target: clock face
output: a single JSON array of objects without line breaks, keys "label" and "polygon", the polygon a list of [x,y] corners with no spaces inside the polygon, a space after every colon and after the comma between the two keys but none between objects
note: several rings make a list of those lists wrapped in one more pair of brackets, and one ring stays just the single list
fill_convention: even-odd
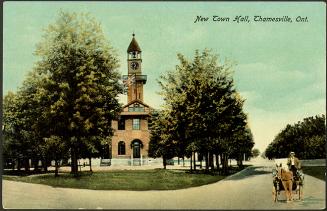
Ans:
[{"label": "clock face", "polygon": [[130,65],[133,70],[136,70],[138,68],[139,64],[136,62],[132,62],[131,65]]}]

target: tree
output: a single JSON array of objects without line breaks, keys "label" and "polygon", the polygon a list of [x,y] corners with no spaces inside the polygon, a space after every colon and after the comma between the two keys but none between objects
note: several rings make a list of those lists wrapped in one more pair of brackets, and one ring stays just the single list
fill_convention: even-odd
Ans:
[{"label": "tree", "polygon": [[290,151],[294,151],[299,159],[313,159],[324,158],[325,152],[326,136],[325,132],[326,128],[325,119],[325,115],[316,115],[315,117],[311,117],[305,118],[301,121],[299,121],[293,125],[289,124],[279,133],[276,136],[272,142],[268,146],[265,151],[265,156],[270,159],[274,158],[278,158],[287,157]]},{"label": "tree", "polygon": [[176,146],[176,142],[173,138],[172,133],[173,132],[171,127],[169,127],[170,123],[168,115],[163,111],[159,112],[154,112],[151,117],[151,124],[150,126],[151,136],[149,144],[149,156],[156,158],[157,157],[162,157],[163,159],[163,163],[164,169],[166,169],[167,161],[167,159],[170,159],[177,155]]},{"label": "tree", "polygon": [[55,161],[55,176],[57,176],[59,175],[59,171],[60,161],[61,160],[66,157],[68,157],[68,151],[67,147],[64,142],[59,138],[61,137],[53,136],[48,137],[50,138],[45,138],[45,151],[47,152],[48,156],[50,159]]},{"label": "tree", "polygon": [[41,109],[39,104],[38,85],[43,82],[34,72],[30,72],[24,81],[22,87],[19,88],[17,94],[14,94],[10,92],[5,96],[4,111],[5,139],[11,142],[6,149],[17,153],[11,154],[17,160],[19,168],[22,161],[26,171],[28,171],[30,166],[29,163],[30,158],[36,172],[38,169],[38,161],[42,156],[42,144],[40,143],[41,137],[35,127],[37,122],[40,120],[40,113]]},{"label": "tree", "polygon": [[3,144],[3,155],[5,163],[10,162],[13,166],[14,167],[16,164],[19,171],[21,167],[21,154],[24,149],[17,137],[19,136],[17,128],[18,122],[17,115],[18,111],[17,104],[17,95],[12,92],[8,92],[8,94],[4,97],[3,104],[3,137],[4,135]]},{"label": "tree", "polygon": [[[218,63],[218,57],[206,49],[202,52],[196,51],[192,62],[179,53],[178,58],[180,62],[173,71],[169,71],[161,76],[159,83],[162,89],[160,93],[165,100],[164,111],[167,115],[165,119],[169,120],[168,129],[170,131],[168,139],[177,141],[178,156],[191,155],[191,162],[195,152],[200,153],[205,157],[207,171],[210,165],[213,168],[213,155],[223,154],[225,162],[235,148],[230,144],[235,138],[237,133],[241,133],[245,132],[246,120],[246,116],[242,111],[243,101],[235,90],[231,72],[232,65],[228,63],[222,64]],[[196,166],[194,160],[193,162],[194,170]],[[250,139],[242,139],[246,141]]]},{"label": "tree", "polygon": [[4,146],[6,158],[11,157],[17,159],[19,169],[23,160],[25,164],[25,169],[29,168],[28,159],[36,161],[36,168],[38,160],[42,158],[45,164],[51,159],[55,159],[57,168],[58,161],[66,156],[70,151],[72,162],[72,173],[77,176],[77,159],[87,156],[90,160],[92,156],[98,156],[104,142],[109,142],[112,135],[111,121],[116,118],[121,106],[118,101],[118,94],[123,93],[123,86],[120,82],[120,75],[117,70],[118,64],[116,53],[105,38],[99,23],[86,14],[60,12],[58,20],[46,29],[43,39],[38,45],[35,54],[39,59],[34,68],[29,74],[17,94],[10,93],[5,97],[4,108],[4,129],[5,141]]},{"label": "tree", "polygon": [[252,150],[252,157],[256,158],[257,157],[261,154],[260,153],[259,149],[256,149],[256,148]]},{"label": "tree", "polygon": [[103,139],[108,139],[112,134],[111,122],[117,115],[121,108],[117,98],[118,94],[122,93],[123,87],[119,82],[120,76],[117,70],[118,66],[118,62],[113,50],[105,39],[99,24],[95,20],[84,14],[80,15],[61,12],[59,17],[56,23],[49,26],[45,38],[38,47],[37,53],[42,59],[38,64],[38,68],[48,72],[49,76],[46,87],[50,100],[49,108],[47,114],[49,121],[54,126],[53,135],[60,136],[65,143],[70,147],[72,163],[72,173],[77,174],[77,160],[80,156],[81,151],[85,145],[81,139],[90,141],[89,145],[93,145],[92,141],[97,140],[91,137],[96,136]]}]

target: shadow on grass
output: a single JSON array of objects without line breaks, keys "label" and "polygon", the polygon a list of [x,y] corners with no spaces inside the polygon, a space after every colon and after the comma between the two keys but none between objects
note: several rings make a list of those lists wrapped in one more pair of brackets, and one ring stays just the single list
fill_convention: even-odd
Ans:
[{"label": "shadow on grass", "polygon": [[10,170],[7,169],[3,170],[3,175],[14,176],[25,176],[36,175],[45,174],[49,174],[53,173],[54,175],[55,171],[54,170],[50,170],[46,172],[44,171],[38,171],[30,170],[32,171],[18,170]]},{"label": "shadow on grass", "polygon": [[120,170],[92,172],[79,172],[79,175],[76,177],[68,172],[60,173],[58,177],[55,177],[53,172],[49,172],[32,176],[33,172],[29,172],[7,171],[3,178],[9,180],[40,184],[49,185],[54,187],[71,188],[101,190],[130,190],[134,191],[157,190],[175,190],[201,186],[217,182],[236,172],[240,171],[242,169],[235,167],[229,169],[228,175],[223,175],[219,172],[215,171],[211,172],[204,169],[199,169],[196,171],[192,171],[192,174],[189,170],[175,169],[167,169],[131,170]]}]

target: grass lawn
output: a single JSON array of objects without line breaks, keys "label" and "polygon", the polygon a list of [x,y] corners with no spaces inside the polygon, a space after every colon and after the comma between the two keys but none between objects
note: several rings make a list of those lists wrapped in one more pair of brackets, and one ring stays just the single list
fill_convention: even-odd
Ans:
[{"label": "grass lawn", "polygon": [[69,173],[63,173],[58,177],[54,177],[54,174],[50,174],[26,176],[9,176],[3,175],[3,179],[48,185],[56,187],[78,188],[100,190],[169,190],[180,189],[204,185],[216,182],[226,177],[227,176],[204,174],[203,173],[191,174],[184,170],[171,170],[155,169],[153,170],[122,170],[102,172],[93,172],[95,173],[83,172],[80,177],[75,178]]},{"label": "grass lawn", "polygon": [[306,174],[314,177],[325,181],[325,177],[326,167],[324,166],[303,166],[302,169],[304,174]]}]

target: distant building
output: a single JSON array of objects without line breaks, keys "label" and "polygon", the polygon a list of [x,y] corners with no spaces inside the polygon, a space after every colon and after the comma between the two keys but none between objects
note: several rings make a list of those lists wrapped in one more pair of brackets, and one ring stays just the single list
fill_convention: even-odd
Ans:
[{"label": "distant building", "polygon": [[146,83],[147,79],[147,75],[142,75],[142,51],[135,38],[135,33],[128,47],[127,52],[128,74],[123,76],[123,82],[128,86],[127,102],[119,116],[118,120],[112,121],[112,127],[114,130],[114,134],[111,143],[111,164],[113,165],[117,164],[122,165],[140,165],[147,164],[148,153],[150,137],[150,133],[148,127],[148,123],[152,109],[151,107],[143,102],[143,87]]}]

